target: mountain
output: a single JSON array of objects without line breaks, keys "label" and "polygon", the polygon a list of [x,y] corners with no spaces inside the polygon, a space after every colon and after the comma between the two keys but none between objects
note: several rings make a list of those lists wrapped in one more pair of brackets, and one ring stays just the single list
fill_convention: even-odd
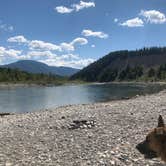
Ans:
[{"label": "mountain", "polygon": [[68,67],[61,67],[49,66],[43,63],[35,61],[29,60],[20,60],[22,61],[17,61],[17,62],[1,66],[1,67],[6,68],[16,69],[16,68],[22,71],[25,71],[31,73],[39,73],[48,74],[50,73],[55,75],[66,76],[70,76],[79,71],[79,69],[72,68]]},{"label": "mountain", "polygon": [[72,76],[71,75],[71,79],[80,79],[86,81],[93,82],[97,81],[102,82],[127,80],[136,79],[139,77],[147,76],[148,72],[151,72],[150,75],[154,74],[155,77],[157,73],[161,68],[164,73],[166,65],[164,68],[164,66],[166,63],[166,47],[152,47],[150,48],[145,48],[138,50],[132,51],[124,50],[120,51],[112,52],[100,59],[81,70]]}]

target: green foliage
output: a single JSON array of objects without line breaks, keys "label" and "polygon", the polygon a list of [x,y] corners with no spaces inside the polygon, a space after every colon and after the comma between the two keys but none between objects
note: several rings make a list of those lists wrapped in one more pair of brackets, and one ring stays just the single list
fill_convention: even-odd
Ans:
[{"label": "green foliage", "polygon": [[109,69],[104,71],[99,75],[98,81],[101,82],[107,82],[114,81],[116,78],[118,74],[118,71],[117,70],[113,70]]},{"label": "green foliage", "polygon": [[164,65],[160,65],[160,66],[157,71],[157,78],[161,80],[162,80],[166,79],[166,64]]},{"label": "green foliage", "polygon": [[121,81],[126,80],[135,80],[142,76],[143,74],[143,68],[141,66],[137,66],[133,68],[132,69],[129,65],[125,68],[127,69],[122,70],[119,75],[118,79]]},{"label": "green foliage", "polygon": [[156,73],[156,72],[154,68],[150,68],[148,72],[148,77],[155,77]]},{"label": "green foliage", "polygon": [[45,75],[47,74],[34,74],[26,72],[21,71],[17,69],[1,68],[0,69],[0,82],[4,82],[19,83],[29,83],[46,84],[61,84],[65,79],[65,78],[58,76],[56,76],[51,74]]}]

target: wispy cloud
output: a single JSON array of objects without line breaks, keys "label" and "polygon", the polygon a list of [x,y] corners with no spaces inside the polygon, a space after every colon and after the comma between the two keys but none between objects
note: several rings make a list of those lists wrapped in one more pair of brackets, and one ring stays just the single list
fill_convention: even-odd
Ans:
[{"label": "wispy cloud", "polygon": [[136,18],[130,19],[124,22],[119,24],[119,25],[123,26],[132,27],[143,27],[144,25],[144,24],[143,20],[137,17]]},{"label": "wispy cloud", "polygon": [[69,44],[74,45],[78,44],[82,45],[86,45],[88,42],[88,40],[84,38],[77,38],[75,39]]},{"label": "wispy cloud", "polygon": [[58,6],[54,8],[58,13],[65,14],[73,12],[77,12],[81,10],[86,8],[95,7],[95,3],[93,2],[87,2],[81,1],[77,4],[73,4],[69,7],[62,6]]},{"label": "wispy cloud", "polygon": [[93,31],[89,29],[86,29],[82,31],[82,35],[88,37],[90,36],[95,37],[101,38],[105,39],[109,37],[109,35],[103,32],[99,31]]},{"label": "wispy cloud", "polygon": [[160,12],[161,11],[153,10],[140,10],[142,11],[138,14],[141,16],[143,16],[146,22],[149,23],[154,24],[152,23],[157,24],[162,24],[166,22],[166,18],[165,14]]},{"label": "wispy cloud", "polygon": [[72,6],[75,10],[76,12],[81,10],[85,8],[95,7],[95,3],[93,2],[88,2],[80,1],[80,3],[78,4],[73,4]]},{"label": "wispy cloud", "polygon": [[55,9],[57,12],[62,14],[69,13],[73,12],[74,9],[68,8],[64,6],[59,6],[55,7]]},{"label": "wispy cloud", "polygon": [[15,29],[14,28],[13,26],[2,23],[2,21],[0,21],[0,30],[2,31],[11,32]]}]

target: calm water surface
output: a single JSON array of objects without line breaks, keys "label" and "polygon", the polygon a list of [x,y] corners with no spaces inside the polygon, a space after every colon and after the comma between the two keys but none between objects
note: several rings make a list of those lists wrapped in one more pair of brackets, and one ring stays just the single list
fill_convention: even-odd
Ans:
[{"label": "calm water surface", "polygon": [[51,87],[27,87],[5,88],[0,88],[0,112],[30,112],[40,110],[46,108],[51,108],[71,104],[82,104],[107,101],[118,99],[135,96],[135,95],[140,94],[154,93],[166,88],[166,85],[160,85],[130,84],[96,84],[94,85],[71,85]]}]

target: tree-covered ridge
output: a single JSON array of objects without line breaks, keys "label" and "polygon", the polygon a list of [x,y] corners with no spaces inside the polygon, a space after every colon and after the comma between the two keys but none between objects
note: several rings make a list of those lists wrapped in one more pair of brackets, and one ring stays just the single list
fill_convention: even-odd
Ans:
[{"label": "tree-covered ridge", "polygon": [[34,74],[18,70],[18,69],[1,68],[0,69],[0,82],[17,83],[27,83],[44,84],[58,84],[62,83],[65,79],[63,77],[57,76],[51,74],[45,75],[47,74]]},{"label": "tree-covered ridge", "polygon": [[[113,52],[107,55],[95,62],[91,64],[77,73],[72,76],[71,79],[80,79],[86,81],[94,82],[95,81],[103,82],[114,81],[132,80],[141,79],[146,78],[144,77],[150,78],[148,74],[150,74],[150,77],[154,73],[158,72],[158,68],[166,64],[166,47],[152,47],[150,48],[144,48],[139,50],[131,51],[126,50]],[[160,79],[157,74],[156,79]]]}]

